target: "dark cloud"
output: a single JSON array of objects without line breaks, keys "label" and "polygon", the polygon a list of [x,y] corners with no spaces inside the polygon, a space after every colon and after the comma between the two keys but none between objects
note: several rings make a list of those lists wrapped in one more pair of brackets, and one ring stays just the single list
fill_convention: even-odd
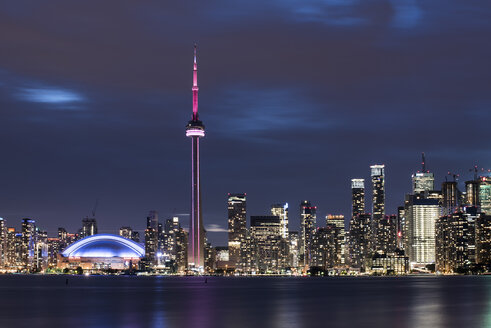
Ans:
[{"label": "dark cloud", "polygon": [[1,171],[0,214],[15,226],[24,215],[35,218],[52,234],[59,225],[75,231],[82,217],[89,214],[97,197],[100,203],[97,216],[102,231],[113,231],[125,224],[143,230],[147,210],[158,209],[164,219],[176,213],[189,213],[189,173],[190,145],[183,132],[191,113],[191,77],[192,43],[199,42],[200,114],[208,130],[202,149],[204,216],[213,243],[224,244],[225,237],[227,192],[248,192],[249,215],[264,214],[274,202],[290,202],[292,229],[298,228],[297,203],[308,198],[318,205],[320,225],[326,213],[350,213],[350,178],[369,178],[369,164],[384,163],[387,167],[388,212],[393,213],[410,187],[410,174],[418,169],[420,151],[426,151],[428,164],[440,183],[447,171],[461,172],[464,180],[473,164],[491,168],[491,156],[487,133],[490,118],[491,46],[488,41],[491,30],[491,4],[483,1],[460,2],[403,0],[371,1],[351,0],[309,1],[212,1],[203,2],[121,1],[42,1],[18,1],[0,3],[0,109]]}]

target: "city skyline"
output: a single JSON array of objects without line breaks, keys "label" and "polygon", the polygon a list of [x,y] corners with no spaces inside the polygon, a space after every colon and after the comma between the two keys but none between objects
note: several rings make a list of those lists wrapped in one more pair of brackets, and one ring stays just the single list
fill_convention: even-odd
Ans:
[{"label": "city skyline", "polygon": [[[446,6],[439,2],[399,6],[392,2],[368,10],[357,1],[344,5],[329,2],[323,7],[311,2],[312,11],[294,9],[291,4],[272,3],[276,16],[260,16],[248,3],[236,8],[225,7],[221,17],[216,11],[188,11],[176,4],[175,15],[192,24],[189,30],[177,28],[181,23],[167,19],[159,6],[138,5],[135,11],[116,10],[110,19],[92,21],[92,28],[80,30],[87,17],[98,17],[83,7],[70,8],[60,3],[55,11],[49,6],[36,6],[36,18],[20,4],[2,4],[0,26],[10,33],[0,35],[5,51],[0,52],[0,119],[5,123],[1,131],[3,161],[0,172],[4,187],[0,192],[0,215],[17,227],[24,216],[37,220],[51,235],[60,226],[75,232],[82,218],[89,216],[95,199],[101,199],[97,214],[99,232],[114,232],[122,225],[144,231],[147,211],[156,209],[162,219],[189,212],[189,142],[182,135],[182,123],[189,119],[189,46],[196,40],[200,45],[202,84],[205,91],[201,103],[206,115],[208,133],[203,158],[203,215],[213,245],[226,245],[227,216],[226,194],[244,192],[248,193],[248,215],[267,215],[272,204],[290,202],[289,229],[299,230],[298,203],[306,198],[318,207],[320,222],[327,213],[350,217],[350,178],[364,178],[369,191],[369,165],[386,164],[386,213],[394,215],[412,186],[411,175],[419,169],[419,155],[424,151],[438,188],[448,171],[461,174],[461,184],[472,177],[472,166],[491,168],[491,153],[483,135],[490,117],[488,87],[491,76],[487,63],[490,50],[486,41],[491,23],[482,19],[491,9],[488,5],[463,4]],[[122,21],[135,21],[131,30],[121,25],[116,34],[112,25]],[[252,17],[261,29],[248,26]],[[448,143],[448,133],[459,134]],[[458,124],[469,121],[471,128]]]}]

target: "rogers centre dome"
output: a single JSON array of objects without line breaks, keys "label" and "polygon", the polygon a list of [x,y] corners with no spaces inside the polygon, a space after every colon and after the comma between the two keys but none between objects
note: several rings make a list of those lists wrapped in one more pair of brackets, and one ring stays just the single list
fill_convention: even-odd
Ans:
[{"label": "rogers centre dome", "polygon": [[145,254],[144,248],[139,244],[131,240],[116,235],[108,234],[97,234],[79,240],[67,247],[59,256],[59,267],[75,267],[80,266],[84,269],[126,269],[133,265],[137,264]]}]

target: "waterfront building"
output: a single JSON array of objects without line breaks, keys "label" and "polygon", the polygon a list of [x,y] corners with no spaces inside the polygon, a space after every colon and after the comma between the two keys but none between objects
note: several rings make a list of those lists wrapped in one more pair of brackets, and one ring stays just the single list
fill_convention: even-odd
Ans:
[{"label": "waterfront building", "polygon": [[256,271],[255,264],[254,259],[255,261],[255,250],[256,250],[253,238],[250,230],[246,230],[244,242],[241,242],[240,249],[240,259],[239,263],[237,267],[237,271],[241,273],[250,274]]},{"label": "waterfront building", "polygon": [[281,228],[280,233],[282,238],[287,239],[288,235],[289,228],[288,225],[288,203],[284,203],[286,204],[275,204],[271,206],[271,215],[276,216],[278,216],[280,219]]},{"label": "waterfront building", "polygon": [[247,228],[246,205],[246,193],[229,194],[228,195],[228,249],[230,261],[230,266],[237,267],[241,257],[241,244],[245,242]]},{"label": "waterfront building", "polygon": [[406,223],[405,215],[404,206],[399,206],[397,209],[397,248],[403,250],[404,250],[404,247],[405,243],[404,241],[406,228],[405,230],[405,221]]},{"label": "waterfront building", "polygon": [[346,242],[345,225],[345,219],[344,215],[326,215],[326,226],[334,225],[337,231],[336,236],[336,265],[344,265],[345,263],[346,251],[345,246]]},{"label": "waterfront building", "polygon": [[311,259],[311,263],[310,267],[319,267],[323,269],[334,268],[340,264],[338,256],[340,247],[338,243],[338,238],[339,230],[334,224],[330,224],[325,227],[320,228],[316,228],[312,241]]},{"label": "waterfront building", "polygon": [[434,190],[434,175],[426,169],[426,165],[425,156],[422,152],[422,170],[417,172],[412,175],[412,180],[413,194],[420,193],[427,193],[430,191]]},{"label": "waterfront building", "polygon": [[254,249],[253,252],[253,266],[256,272],[261,273],[279,273],[281,269],[283,253],[281,254],[282,247],[281,242],[282,238],[280,233],[281,229],[281,222],[279,216],[251,216],[251,235]]},{"label": "waterfront building", "polygon": [[7,230],[6,221],[2,218],[0,218],[0,267],[5,267],[7,259]]},{"label": "waterfront building", "polygon": [[351,179],[352,201],[352,217],[365,213],[365,194],[364,179]]},{"label": "waterfront building", "polygon": [[400,250],[395,250],[394,252],[388,253],[383,253],[377,252],[372,256],[368,271],[373,274],[392,275],[396,275],[407,274],[409,271],[409,258],[404,255],[404,251]]},{"label": "waterfront building", "polygon": [[301,225],[300,246],[300,265],[307,267],[310,265],[311,259],[311,246],[316,227],[316,211],[317,207],[312,205],[309,200],[303,200],[300,205],[300,221]]},{"label": "waterfront building", "polygon": [[289,246],[288,259],[288,265],[292,270],[298,268],[299,264],[299,235],[298,231],[289,231],[288,234],[288,242]]},{"label": "waterfront building", "polygon": [[465,184],[466,188],[465,199],[464,205],[469,206],[478,207],[479,205],[479,180],[478,179],[474,180],[466,181]]},{"label": "waterfront building", "polygon": [[422,266],[435,263],[435,226],[436,222],[440,216],[441,210],[438,199],[428,199],[419,194],[415,195],[406,195],[405,214],[407,229],[407,243],[405,249],[409,258],[411,265],[416,266]]},{"label": "waterfront building", "polygon": [[476,225],[475,227],[476,231],[476,262],[483,265],[491,266],[491,215],[481,215],[476,218]]},{"label": "waterfront building", "polygon": [[108,269],[117,270],[136,269],[139,262],[145,255],[145,250],[141,245],[131,240],[116,235],[106,234],[97,234],[77,241],[64,250],[58,257],[58,267],[62,269],[75,269],[78,267],[91,272],[103,271]]},{"label": "waterfront building", "polygon": [[439,218],[436,223],[436,270],[443,273],[450,273],[457,272],[459,268],[462,268],[468,265],[476,263],[476,245],[475,241],[476,233],[476,220],[479,215],[476,207],[465,207],[462,210]]},{"label": "waterfront building", "polygon": [[186,127],[186,136],[191,138],[192,142],[192,161],[191,174],[192,178],[191,185],[191,212],[189,229],[188,262],[188,268],[200,272],[204,271],[204,259],[205,233],[202,215],[201,187],[200,170],[200,138],[205,137],[205,128],[202,122],[199,118],[198,111],[198,94],[197,63],[196,44],[194,50],[193,83],[192,91],[193,97],[193,111],[192,118],[188,123]]},{"label": "waterfront building", "polygon": [[360,214],[351,218],[349,229],[349,261],[350,267],[354,268],[358,268],[364,270],[366,260],[370,258],[371,255],[370,244],[371,231],[370,230],[371,214]]}]

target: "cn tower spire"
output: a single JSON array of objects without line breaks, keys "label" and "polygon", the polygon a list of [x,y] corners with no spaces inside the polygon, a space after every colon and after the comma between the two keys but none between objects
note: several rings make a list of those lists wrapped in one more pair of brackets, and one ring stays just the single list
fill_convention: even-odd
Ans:
[{"label": "cn tower spire", "polygon": [[197,46],[198,45],[194,44],[194,58],[193,79],[193,84],[192,88],[193,96],[193,113],[192,120],[197,122],[198,118],[198,93],[199,87],[198,89],[197,70]]}]

